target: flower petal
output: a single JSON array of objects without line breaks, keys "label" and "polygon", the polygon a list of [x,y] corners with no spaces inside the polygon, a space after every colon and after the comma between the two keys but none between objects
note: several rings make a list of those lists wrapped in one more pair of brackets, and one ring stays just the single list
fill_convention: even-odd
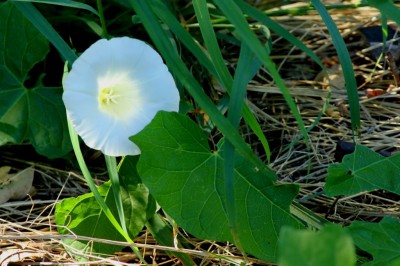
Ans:
[{"label": "flower petal", "polygon": [[179,94],[173,79],[159,54],[143,41],[125,37],[108,40],[99,40],[87,49],[74,63],[70,72],[64,80],[64,90],[63,99],[70,119],[76,131],[89,147],[100,150],[107,155],[114,156],[135,155],[140,153],[140,148],[130,141],[129,137],[139,132],[151,121],[158,111],[162,110],[169,111],[179,111]]}]

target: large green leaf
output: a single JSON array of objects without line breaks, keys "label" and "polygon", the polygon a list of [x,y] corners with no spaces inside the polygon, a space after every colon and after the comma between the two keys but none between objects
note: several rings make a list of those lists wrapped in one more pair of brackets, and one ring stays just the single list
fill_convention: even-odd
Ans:
[{"label": "large green leaf", "polygon": [[[226,209],[226,197],[223,175],[224,160],[221,151],[210,152],[206,135],[197,125],[185,116],[175,113],[159,112],[153,120],[142,132],[131,138],[140,148],[142,153],[138,163],[138,171],[143,181],[162,208],[183,228],[197,237],[219,241],[232,241]],[[234,186],[236,221],[240,243],[237,243],[247,252],[266,260],[276,260],[277,242],[280,228],[286,224],[297,228],[301,227],[300,223],[290,215],[289,206],[298,191],[298,187],[291,185],[274,185],[275,176],[267,176],[268,172],[264,172],[255,167],[253,163],[237,154],[234,163]]]},{"label": "large green leaf", "polygon": [[61,99],[62,88],[47,88],[40,84],[40,80],[33,88],[26,88],[24,84],[29,77],[29,71],[34,65],[44,59],[49,49],[47,41],[11,3],[7,2],[0,5],[0,58],[0,123],[9,125],[15,129],[11,135],[7,132],[0,132],[0,145],[10,142],[19,143],[25,140],[29,140],[38,152],[52,158],[62,156],[72,149],[68,135],[64,106]]},{"label": "large green leaf", "polygon": [[379,223],[361,222],[353,222],[348,228],[356,245],[365,251],[373,255],[373,261],[370,263],[362,265],[392,265],[390,266],[400,265],[400,222],[398,218],[386,217]]},{"label": "large green leaf", "polygon": [[[55,218],[56,224],[61,226],[58,229],[61,234],[70,234],[71,231],[78,236],[83,236],[113,240],[124,241],[125,239],[115,228],[103,212],[91,192],[75,198],[69,198],[65,199],[56,205]],[[147,220],[152,217],[155,211],[155,204],[153,198],[149,195],[148,190],[143,184],[128,185],[128,189],[121,188],[121,192],[126,220],[126,223],[129,234],[133,237],[137,235],[142,229]],[[69,251],[73,252],[74,249],[83,252],[83,254],[96,252],[104,254],[111,254],[123,248],[115,245],[96,242],[90,243],[87,241],[71,239],[64,239],[63,242]],[[111,188],[109,181],[99,188],[100,195],[104,197],[107,204],[114,214],[116,214],[115,200]],[[83,260],[84,257],[77,256]]]},{"label": "large green leaf", "polygon": [[299,266],[348,266],[355,265],[356,259],[354,246],[350,235],[343,230],[339,225],[327,225],[321,231],[316,232],[305,230],[298,230],[291,228],[284,228],[281,233],[281,238],[279,241],[279,266],[290,266],[294,265]]},{"label": "large green leaf", "polygon": [[341,163],[332,164],[328,168],[328,175],[326,179],[325,191],[328,196],[347,195],[351,195],[366,191],[370,191],[380,189],[384,189],[395,193],[400,194],[400,154],[394,155],[389,157],[385,157],[361,145],[356,145],[355,152],[344,157]]}]

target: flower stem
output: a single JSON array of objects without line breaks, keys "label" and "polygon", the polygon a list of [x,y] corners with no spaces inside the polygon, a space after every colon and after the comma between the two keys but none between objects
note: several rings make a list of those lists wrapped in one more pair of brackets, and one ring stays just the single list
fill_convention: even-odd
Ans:
[{"label": "flower stem", "polygon": [[116,158],[112,156],[105,155],[105,157],[107,168],[111,181],[111,186],[113,191],[115,204],[116,204],[121,225],[123,230],[127,233],[126,223],[125,220],[122,201],[120,190],[120,185],[119,176],[117,171],[117,167]]},{"label": "flower stem", "polygon": [[68,128],[71,141],[74,151],[76,157],[80,168],[88,185],[96,200],[100,206],[102,210],[109,220],[113,225],[118,232],[124,237],[127,242],[131,244],[132,249],[137,257],[146,265],[148,265],[139,251],[134,242],[129,236],[127,232],[123,229],[114,216],[102,197],[98,191],[96,186],[90,173],[84,160],[82,152],[80,148],[78,137],[72,125],[70,120],[67,115]]},{"label": "flower stem", "polygon": [[106,26],[105,18],[104,15],[102,2],[101,0],[97,0],[97,5],[100,21],[102,29],[102,37],[106,39],[108,39],[108,34]]}]

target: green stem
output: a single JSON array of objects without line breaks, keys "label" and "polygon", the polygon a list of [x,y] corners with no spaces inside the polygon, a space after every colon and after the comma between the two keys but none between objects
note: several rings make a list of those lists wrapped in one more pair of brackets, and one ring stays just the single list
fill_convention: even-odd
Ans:
[{"label": "green stem", "polygon": [[112,186],[111,185],[114,194],[114,198],[115,202],[117,208],[121,226],[123,230],[127,233],[127,231],[124,213],[121,195],[120,191],[120,187],[119,176],[118,177],[116,158],[112,156],[105,155],[105,159],[107,167],[108,172],[111,180]]},{"label": "green stem", "polygon": [[101,0],[97,0],[97,4],[99,16],[102,29],[102,37],[106,39],[108,39],[108,33],[107,31],[105,19],[103,9],[102,2]]},{"label": "green stem", "polygon": [[136,246],[133,241],[126,232],[121,226],[116,219],[102,197],[98,191],[96,186],[90,173],[84,160],[82,152],[80,148],[78,136],[74,129],[67,114],[67,119],[69,132],[71,141],[74,151],[76,157],[80,168],[88,185],[96,200],[100,206],[102,210],[109,220],[120,234],[124,237],[127,242],[131,244],[132,249],[138,258],[146,265],[149,265],[145,261],[143,257],[140,253],[138,248]]}]

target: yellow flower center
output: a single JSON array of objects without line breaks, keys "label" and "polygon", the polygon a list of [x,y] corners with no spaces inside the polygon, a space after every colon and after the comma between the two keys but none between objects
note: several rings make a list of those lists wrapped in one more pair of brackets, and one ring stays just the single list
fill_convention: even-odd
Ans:
[{"label": "yellow flower center", "polygon": [[97,95],[97,99],[99,110],[117,119],[127,119],[133,115],[138,109],[142,104],[142,98],[139,94],[138,88],[136,84],[133,80],[129,79],[129,76],[122,72],[112,75],[106,75],[99,79],[98,83],[99,89]]},{"label": "yellow flower center", "polygon": [[115,92],[113,88],[104,88],[100,90],[99,96],[98,100],[99,99],[100,104],[104,105],[108,105],[112,103],[117,104],[118,102],[117,98],[121,97],[117,94]]}]

